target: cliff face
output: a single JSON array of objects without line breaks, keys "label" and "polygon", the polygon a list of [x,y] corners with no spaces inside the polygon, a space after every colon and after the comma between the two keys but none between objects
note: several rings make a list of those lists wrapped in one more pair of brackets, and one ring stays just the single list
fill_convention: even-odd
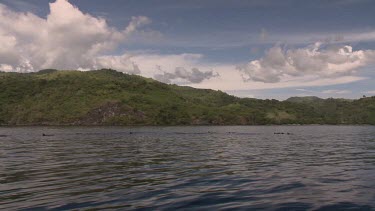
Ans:
[{"label": "cliff face", "polygon": [[[91,110],[77,121],[72,124],[77,125],[104,125],[108,124],[115,125],[129,124],[139,122],[143,122],[145,118],[145,114],[141,111],[139,111],[129,106],[124,105],[119,102],[107,102],[97,108]],[[125,120],[127,122],[121,122]]]},{"label": "cliff face", "polygon": [[0,125],[7,125],[210,125],[236,125],[275,124],[375,124],[375,97],[370,97],[357,100],[329,99],[324,100],[315,97],[291,98],[285,101],[238,98],[219,91],[197,89],[164,84],[148,78],[120,73],[113,70],[102,70],[85,72],[69,71],[44,70],[37,73],[0,73]]}]

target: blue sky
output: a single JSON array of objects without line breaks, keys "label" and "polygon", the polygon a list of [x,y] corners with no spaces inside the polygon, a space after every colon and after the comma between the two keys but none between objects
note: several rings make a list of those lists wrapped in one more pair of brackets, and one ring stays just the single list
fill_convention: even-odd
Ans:
[{"label": "blue sky", "polygon": [[[92,69],[98,67],[111,67],[127,73],[138,74],[165,82],[202,88],[219,89],[238,96],[248,97],[284,99],[293,96],[313,95],[323,97],[358,98],[364,95],[375,95],[374,71],[375,57],[375,1],[369,0],[286,0],[282,1],[276,0],[198,0],[179,1],[173,0],[72,0],[0,0],[3,13],[0,22],[0,40],[2,35],[4,40],[15,40],[13,45],[3,46],[4,54],[25,54],[18,58],[0,59],[0,67],[5,71],[34,71],[48,67],[63,69]],[[34,32],[25,33],[21,28],[33,24],[41,26],[47,35],[35,38]],[[50,44],[40,48],[46,51],[51,51],[50,55],[43,55],[28,43],[37,45],[41,42]],[[62,24],[81,25],[82,31],[75,30],[71,32],[62,30]],[[56,40],[52,37],[53,33],[72,35]],[[68,50],[77,52],[71,57],[64,55]],[[92,51],[99,44],[105,47]],[[106,20],[105,25],[100,25],[100,20]],[[60,19],[73,20],[62,23]],[[98,27],[93,27],[93,22],[98,23]]]}]

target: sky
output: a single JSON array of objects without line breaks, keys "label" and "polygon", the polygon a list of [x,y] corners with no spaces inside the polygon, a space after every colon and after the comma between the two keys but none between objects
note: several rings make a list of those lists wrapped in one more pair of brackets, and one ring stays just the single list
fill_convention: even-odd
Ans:
[{"label": "sky", "polygon": [[91,0],[0,0],[0,71],[11,72],[32,72],[49,68],[86,71],[95,69],[110,68],[126,73],[149,77],[167,83],[219,90],[241,97],[282,100],[292,96],[316,96],[324,98],[357,98],[375,95],[375,0],[230,0]]}]

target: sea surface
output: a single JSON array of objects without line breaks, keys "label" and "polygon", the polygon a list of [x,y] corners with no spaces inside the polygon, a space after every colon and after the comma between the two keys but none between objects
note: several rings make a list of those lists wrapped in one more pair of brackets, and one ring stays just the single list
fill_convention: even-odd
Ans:
[{"label": "sea surface", "polygon": [[0,210],[192,210],[375,210],[375,126],[211,126],[209,127],[32,127],[0,128]]}]

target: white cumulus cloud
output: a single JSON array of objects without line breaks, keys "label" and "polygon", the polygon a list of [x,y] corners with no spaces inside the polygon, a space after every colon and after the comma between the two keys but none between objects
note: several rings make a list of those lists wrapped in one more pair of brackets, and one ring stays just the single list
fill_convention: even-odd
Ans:
[{"label": "white cumulus cloud", "polygon": [[190,70],[188,70],[183,67],[176,67],[176,68],[173,73],[165,72],[161,74],[156,74],[154,77],[155,79],[165,83],[171,83],[173,80],[180,79],[184,80],[191,83],[200,83],[205,80],[220,76],[218,74],[213,72],[212,70],[204,72],[195,67]]},{"label": "white cumulus cloud", "polygon": [[202,64],[203,55],[199,54],[168,54],[164,55],[152,54],[144,53],[146,54],[139,54],[132,57],[132,60],[137,63],[142,71],[142,75],[153,78],[157,80],[165,83],[188,84],[199,84],[212,78],[219,77],[219,74],[211,68],[206,64]]},{"label": "white cumulus cloud", "polygon": [[316,43],[305,48],[291,49],[285,49],[279,46],[275,46],[268,50],[263,58],[251,61],[244,65],[238,66],[237,68],[242,74],[244,81],[255,81],[269,83],[274,83],[279,82],[283,79],[309,75],[318,76],[324,78],[333,78],[350,75],[361,67],[366,66],[375,62],[375,50],[362,50],[354,51],[352,47],[348,45],[338,47],[336,46],[328,46],[324,47],[321,43]]},{"label": "white cumulus cloud", "polygon": [[150,19],[144,16],[132,17],[131,22],[121,30],[108,25],[105,19],[86,14],[81,11],[67,0],[58,0],[49,4],[50,12],[45,19],[29,13],[16,12],[0,3],[0,71],[30,72],[48,68],[88,70],[106,68],[110,68],[128,73],[145,75],[167,83],[187,83],[191,84],[198,83],[219,75],[211,70],[202,71],[209,68],[200,66],[199,61],[203,56],[199,54],[182,54],[162,55],[142,52],[138,53],[125,52],[121,54],[115,53],[116,49],[125,42],[131,42],[138,39],[155,37],[160,40],[161,34],[155,31],[144,31],[139,28],[151,23]]},{"label": "white cumulus cloud", "polygon": [[0,4],[0,68],[4,71],[35,71],[46,68],[71,69],[113,68],[130,73],[139,73],[139,70],[133,62],[126,55],[118,57],[104,56],[114,50],[141,26],[150,23],[150,19],[143,16],[137,17],[133,17],[128,26],[121,30],[119,30],[109,26],[104,19],[85,14],[66,0],[56,0],[56,2],[50,4],[50,12],[46,18],[42,18],[30,13],[23,13],[13,11],[4,5]]}]

